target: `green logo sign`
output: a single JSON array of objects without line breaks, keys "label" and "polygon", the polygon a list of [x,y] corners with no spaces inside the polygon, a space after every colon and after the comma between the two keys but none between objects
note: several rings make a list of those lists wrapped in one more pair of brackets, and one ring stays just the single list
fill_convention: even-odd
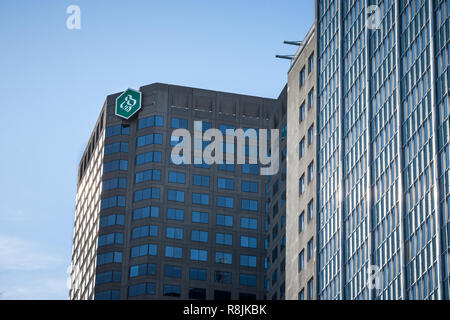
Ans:
[{"label": "green logo sign", "polygon": [[132,89],[128,89],[116,99],[116,103],[115,114],[118,116],[128,120],[137,112],[141,109],[142,93],[138,91]]}]

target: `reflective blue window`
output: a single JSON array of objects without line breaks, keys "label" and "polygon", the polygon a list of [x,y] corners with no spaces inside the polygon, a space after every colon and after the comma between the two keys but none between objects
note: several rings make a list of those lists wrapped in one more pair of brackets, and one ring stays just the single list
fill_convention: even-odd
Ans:
[{"label": "reflective blue window", "polygon": [[216,233],[216,244],[223,245],[232,245],[232,234]]},{"label": "reflective blue window", "polygon": [[231,272],[221,271],[215,271],[214,277],[214,281],[217,283],[230,284],[232,283],[232,274]]},{"label": "reflective blue window", "polygon": [[134,210],[133,213],[133,220],[138,220],[147,218],[151,217],[152,218],[158,218],[159,216],[159,207],[152,206],[148,206],[148,207],[139,208]]},{"label": "reflective blue window", "polygon": [[206,212],[193,211],[192,214],[192,222],[197,223],[208,224],[208,213]]},{"label": "reflective blue window", "polygon": [[182,268],[179,266],[169,265],[165,265],[164,268],[164,276],[172,278],[181,278],[182,274]]},{"label": "reflective blue window", "polygon": [[166,238],[171,239],[182,240],[183,238],[183,228],[166,227]]},{"label": "reflective blue window", "polygon": [[169,183],[174,183],[185,184],[186,182],[186,177],[185,173],[172,171],[169,171],[169,180],[168,178]]},{"label": "reflective blue window", "polygon": [[199,261],[206,262],[207,260],[207,250],[193,249],[191,249],[190,252],[190,259],[193,261]]},{"label": "reflective blue window", "polygon": [[142,165],[148,163],[161,163],[162,161],[162,153],[157,151],[154,151],[145,153],[141,154],[138,154],[136,157],[136,165]]},{"label": "reflective blue window", "polygon": [[184,221],[184,210],[182,209],[167,208],[167,216],[168,220]]},{"label": "reflective blue window", "polygon": [[117,153],[127,153],[128,151],[128,143],[126,142],[116,142],[118,143],[109,144],[105,145],[104,150],[104,155],[109,155]]},{"label": "reflective blue window", "polygon": [[156,169],[151,169],[149,170],[138,172],[136,174],[135,182],[136,184],[148,181],[160,181],[161,177],[161,171]]},{"label": "reflective blue window", "polygon": [[256,287],[256,275],[240,274],[240,285],[250,287]]},{"label": "reflective blue window", "polygon": [[106,173],[116,171],[127,171],[128,169],[128,161],[126,160],[112,160],[114,161],[106,162],[104,163],[103,172]]},{"label": "reflective blue window", "polygon": [[168,190],[168,199],[169,201],[184,202],[184,195],[185,195],[183,191],[173,190]]},{"label": "reflective blue window", "polygon": [[243,164],[242,167],[242,173],[247,174],[255,175],[259,175],[259,166],[255,164]]},{"label": "reflective blue window", "polygon": [[216,252],[215,261],[216,263],[225,264],[232,264],[232,254],[230,253],[220,252]]},{"label": "reflective blue window", "polygon": [[95,295],[94,300],[119,300],[120,298],[120,291],[118,290],[107,290],[109,291],[96,292]]},{"label": "reflective blue window", "polygon": [[138,277],[148,275],[156,275],[156,264],[153,264],[149,263],[151,264],[143,264],[131,266],[130,269],[129,274],[130,278]]},{"label": "reflective blue window", "polygon": [[138,124],[138,130],[150,127],[163,127],[164,125],[164,121],[162,116],[151,116],[145,118],[139,119]]},{"label": "reflective blue window", "polygon": [[254,211],[258,211],[258,202],[257,200],[241,199],[241,209],[243,210]]},{"label": "reflective blue window", "polygon": [[244,255],[240,255],[240,266],[251,267],[256,267],[256,256]]},{"label": "reflective blue window", "polygon": [[121,263],[122,261],[122,252],[107,252],[109,253],[99,254],[97,257],[97,265],[101,265],[113,263]]},{"label": "reflective blue window", "polygon": [[241,228],[244,229],[257,230],[257,219],[251,218],[247,218],[243,217],[242,219],[241,217]]},{"label": "reflective blue window", "polygon": [[193,193],[192,196],[192,202],[193,204],[204,205],[209,205],[209,194],[195,193]]},{"label": "reflective blue window", "polygon": [[102,199],[101,206],[101,210],[105,209],[117,207],[125,207],[126,203],[126,198],[123,196],[113,196],[115,197],[106,198]]},{"label": "reflective blue window", "polygon": [[100,247],[108,245],[117,244],[123,244],[123,233],[112,233],[110,234],[100,235],[98,239],[98,246]]},{"label": "reflective blue window", "polygon": [[233,216],[229,215],[217,214],[216,217],[216,224],[221,226],[232,227],[233,225]]},{"label": "reflective blue window", "polygon": [[114,225],[119,225],[123,226],[124,224],[124,215],[120,214],[115,214],[113,215],[105,216],[100,218],[100,228],[101,228]]},{"label": "reflective blue window", "polygon": [[218,170],[222,171],[233,172],[235,171],[235,167],[234,164],[219,164],[218,166],[217,164]]},{"label": "reflective blue window", "polygon": [[208,176],[197,175],[193,175],[193,184],[197,186],[201,186],[208,187],[210,186],[210,177]]},{"label": "reflective blue window", "polygon": [[129,135],[130,131],[130,126],[128,125],[118,125],[114,126],[106,128],[105,135],[106,138],[119,135]]},{"label": "reflective blue window", "polygon": [[256,182],[246,181],[242,181],[241,184],[241,191],[244,192],[254,193],[258,193],[258,183]]},{"label": "reflective blue window", "polygon": [[138,137],[137,140],[137,147],[143,147],[149,145],[162,145],[162,134],[155,133],[147,135]]},{"label": "reflective blue window", "polygon": [[121,271],[107,271],[109,272],[97,273],[96,275],[96,279],[95,281],[96,285],[107,283],[116,282],[121,282]]},{"label": "reflective blue window", "polygon": [[164,297],[165,296],[176,297],[180,297],[181,295],[181,290],[180,286],[174,285],[164,285],[163,290]]},{"label": "reflective blue window", "polygon": [[230,208],[234,208],[234,198],[230,197],[221,196],[217,196],[216,201],[216,205],[217,207]]},{"label": "reflective blue window", "polygon": [[150,188],[146,189],[140,190],[135,191],[134,196],[134,202],[137,202],[150,199],[160,199],[160,189],[158,188]]},{"label": "reflective blue window", "polygon": [[171,128],[176,129],[180,129],[180,128],[184,129],[188,129],[188,121],[186,119],[172,118],[171,121]]},{"label": "reflective blue window", "polygon": [[145,245],[136,246],[131,248],[131,258],[139,257],[144,256],[156,256],[157,254],[157,245],[155,244],[143,244]]},{"label": "reflective blue window", "polygon": [[217,181],[219,190],[220,189],[233,190],[234,190],[234,180],[229,178],[224,178],[218,177]]},{"label": "reflective blue window", "polygon": [[133,297],[147,295],[154,295],[156,291],[155,286],[155,285],[156,284],[148,282],[150,283],[143,283],[129,286],[129,297]]},{"label": "reflective blue window", "polygon": [[242,236],[241,237],[241,247],[248,248],[257,248],[257,239],[256,237]]},{"label": "reflective blue window", "polygon": [[191,233],[191,241],[198,242],[202,242],[207,243],[208,241],[208,232],[206,231],[196,230],[192,230]]},{"label": "reflective blue window", "polygon": [[194,280],[205,281],[207,280],[207,270],[205,269],[191,268],[190,271],[190,280]]},{"label": "reflective blue window", "polygon": [[126,189],[127,187],[127,179],[125,178],[112,178],[114,179],[104,180],[102,184],[103,188],[103,191],[111,190],[116,189]]},{"label": "reflective blue window", "polygon": [[144,226],[133,228],[132,231],[132,239],[136,239],[146,237],[158,237],[158,226],[156,225],[146,225],[148,226]]},{"label": "reflective blue window", "polygon": [[178,247],[170,246],[166,246],[165,251],[165,256],[171,258],[182,258],[182,248]]}]

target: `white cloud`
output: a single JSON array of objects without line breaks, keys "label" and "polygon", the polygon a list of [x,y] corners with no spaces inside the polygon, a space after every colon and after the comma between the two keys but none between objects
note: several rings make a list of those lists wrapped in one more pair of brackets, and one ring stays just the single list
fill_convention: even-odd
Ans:
[{"label": "white cloud", "polygon": [[40,247],[34,243],[30,242],[18,237],[15,237],[0,235],[0,269],[9,270],[17,270],[28,271],[48,268],[63,262],[63,259],[57,257],[51,253],[49,248],[44,248]]}]

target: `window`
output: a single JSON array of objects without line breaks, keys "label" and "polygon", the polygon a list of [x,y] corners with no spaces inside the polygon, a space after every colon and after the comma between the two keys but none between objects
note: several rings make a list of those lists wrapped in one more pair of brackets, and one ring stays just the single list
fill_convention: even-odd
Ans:
[{"label": "window", "polygon": [[301,123],[305,120],[306,112],[305,102],[303,102],[299,108],[299,123]]},{"label": "window", "polygon": [[241,237],[241,247],[246,248],[257,248],[257,239],[256,237],[242,236]]},{"label": "window", "polygon": [[208,241],[208,232],[206,231],[196,230],[192,230],[191,233],[191,241],[196,242],[202,242],[207,243]]},{"label": "window", "polygon": [[232,197],[218,196],[217,195],[216,201],[216,205],[217,207],[230,208],[234,208],[234,200]]},{"label": "window", "polygon": [[112,160],[114,161],[106,162],[104,163],[103,172],[106,173],[112,172],[115,171],[127,171],[128,169],[128,161],[126,160]]},{"label": "window", "polygon": [[311,220],[314,216],[314,202],[312,199],[308,204],[307,210],[308,214],[308,220]]},{"label": "window", "polygon": [[109,291],[96,292],[95,295],[94,300],[119,300],[120,298],[120,291],[118,290],[107,290]]},{"label": "window", "polygon": [[220,226],[232,227],[233,225],[233,216],[220,214],[217,214],[216,217],[216,224]]},{"label": "window", "polygon": [[127,179],[125,178],[112,178],[114,179],[104,180],[102,183],[102,187],[103,191],[111,190],[116,189],[126,189],[127,187]]},{"label": "window", "polygon": [[211,128],[212,127],[211,123],[202,121],[196,121],[198,122],[194,122],[195,126],[195,130],[201,131],[204,132]]},{"label": "window", "polygon": [[167,239],[171,239],[182,240],[183,238],[183,228],[166,227],[166,237]]},{"label": "window", "polygon": [[210,185],[210,178],[209,176],[197,175],[193,175],[193,184],[197,186],[209,187]]},{"label": "window", "polygon": [[306,79],[306,71],[304,66],[303,68],[300,72],[299,77],[299,85],[300,89],[305,83]]},{"label": "window", "polygon": [[124,226],[124,215],[120,214],[115,215],[111,215],[102,217],[100,219],[100,228],[116,225]]},{"label": "window", "polygon": [[308,183],[312,181],[314,177],[314,164],[312,161],[308,167]]},{"label": "window", "polygon": [[188,121],[186,119],[172,118],[171,121],[171,128],[176,129],[180,129],[180,128],[184,129],[188,129]]},{"label": "window", "polygon": [[98,265],[102,265],[112,263],[121,263],[122,261],[122,252],[107,252],[109,253],[99,254],[97,257],[97,263]]},{"label": "window", "polygon": [[303,211],[299,216],[298,219],[299,233],[300,233],[304,230],[305,226],[305,216]]},{"label": "window", "polygon": [[217,166],[219,171],[235,172],[234,171],[234,164],[218,164]]},{"label": "window", "polygon": [[190,271],[190,280],[206,281],[207,279],[207,270],[205,269],[191,268]]},{"label": "window", "polygon": [[133,228],[132,233],[132,237],[133,241],[135,239],[147,237],[158,237],[158,235],[159,227],[156,225],[146,225],[148,226],[144,226]]},{"label": "window", "polygon": [[258,193],[258,183],[256,182],[247,181],[243,180],[241,183],[241,191],[244,192],[254,193]]},{"label": "window", "polygon": [[190,259],[193,261],[199,261],[206,262],[207,260],[207,250],[193,249],[191,249],[190,252]]},{"label": "window", "polygon": [[313,143],[314,135],[314,126],[312,125],[308,130],[308,145],[311,145]]},{"label": "window", "polygon": [[308,261],[313,258],[314,250],[314,243],[312,238],[308,243],[307,246],[307,257]]},{"label": "window", "polygon": [[155,134],[144,135],[146,136],[141,136],[137,138],[137,147],[143,147],[149,145],[162,145],[162,134],[154,133]]},{"label": "window", "polygon": [[168,246],[166,246],[165,251],[165,256],[171,258],[182,258],[182,248],[178,247]]},{"label": "window", "polygon": [[302,271],[304,269],[305,263],[304,254],[304,250],[302,250],[299,255],[298,258],[298,272]]},{"label": "window", "polygon": [[170,220],[180,221],[184,221],[184,210],[182,209],[167,208],[167,219]]},{"label": "window", "polygon": [[305,189],[305,175],[302,175],[300,179],[299,180],[299,195],[302,195],[304,193]]},{"label": "window", "polygon": [[221,301],[230,301],[231,299],[231,292],[227,291],[218,290],[214,290],[214,300]]},{"label": "window", "polygon": [[159,216],[159,207],[151,206],[146,207],[133,210],[133,220],[138,220],[147,218],[151,217],[152,218],[158,218]]},{"label": "window", "polygon": [[181,291],[180,286],[174,285],[164,285],[163,290],[163,295],[165,296],[176,297],[180,297],[181,295]]},{"label": "window", "polygon": [[107,271],[109,272],[97,273],[96,276],[95,284],[98,285],[106,283],[117,282],[121,282],[121,275],[122,275],[121,271]]},{"label": "window", "polygon": [[311,73],[314,67],[314,54],[313,54],[309,57],[308,62],[308,74]]},{"label": "window", "polygon": [[104,155],[109,155],[117,153],[127,153],[128,151],[128,143],[126,142],[118,142],[116,143],[105,145],[104,150]]},{"label": "window", "polygon": [[251,267],[256,267],[256,256],[244,255],[240,255],[240,266]]},{"label": "window", "polygon": [[215,261],[216,263],[225,264],[232,264],[232,254],[230,253],[220,252],[216,252]]},{"label": "window", "polygon": [[214,277],[214,281],[217,283],[227,284],[231,284],[232,282],[232,274],[231,272],[219,271],[215,271]]},{"label": "window", "polygon": [[242,164],[242,173],[246,174],[257,175],[259,174],[259,166],[256,164]]},{"label": "window", "polygon": [[206,212],[193,211],[192,214],[192,222],[195,223],[208,224],[208,213]]},{"label": "window", "polygon": [[145,118],[139,119],[138,124],[138,130],[150,127],[163,127],[164,125],[164,121],[162,116],[151,116]]},{"label": "window", "polygon": [[121,207],[125,207],[126,203],[126,198],[123,196],[113,196],[115,197],[106,198],[102,199],[101,204],[101,210],[111,208]]},{"label": "window", "polygon": [[256,287],[256,275],[240,274],[240,282],[239,280],[240,285],[250,287]]},{"label": "window", "polygon": [[153,283],[140,283],[142,284],[138,284],[129,286],[129,297],[133,297],[145,295],[154,295],[155,293],[155,284]]},{"label": "window", "polygon": [[146,189],[140,190],[135,191],[134,196],[134,202],[137,202],[150,199],[160,199],[160,189],[158,188],[150,188]]},{"label": "window", "polygon": [[138,265],[135,265],[130,267],[129,275],[131,279],[132,278],[148,275],[156,275],[156,264],[142,264]]},{"label": "window", "polygon": [[308,290],[308,300],[312,300],[314,296],[314,287],[313,278],[311,278],[308,282],[307,286]]},{"label": "window", "polygon": [[258,211],[258,202],[257,200],[241,199],[241,208],[242,210],[255,211],[255,212]]},{"label": "window", "polygon": [[257,219],[251,218],[241,218],[241,227],[242,229],[257,230]]},{"label": "window", "polygon": [[164,275],[165,277],[176,278],[181,278],[182,272],[182,268],[178,266],[169,265],[165,265],[164,268]]},{"label": "window", "polygon": [[185,173],[179,172],[169,171],[169,183],[174,183],[185,184],[186,182],[186,177]]},{"label": "window", "polygon": [[136,157],[136,165],[141,165],[149,163],[161,163],[162,161],[162,154],[163,153],[154,151],[155,152],[149,152],[141,154],[138,154]]},{"label": "window", "polygon": [[183,191],[173,190],[168,190],[168,200],[171,201],[180,202],[184,202],[184,195],[185,195]]},{"label": "window", "polygon": [[114,126],[106,128],[105,132],[105,136],[106,138],[119,135],[129,135],[130,131],[130,126],[128,125],[117,125],[115,126]]},{"label": "window", "polygon": [[188,292],[189,299],[200,300],[206,300],[206,289],[202,288],[189,288],[189,294]]},{"label": "window", "polygon": [[216,233],[216,244],[223,245],[232,245],[232,234],[230,234]]},{"label": "window", "polygon": [[230,190],[234,190],[234,180],[229,178],[224,178],[218,177],[217,182],[218,188],[221,189]]},{"label": "window", "polygon": [[302,159],[305,154],[305,149],[306,147],[305,142],[305,138],[304,138],[300,141],[299,146],[299,159]]},{"label": "window", "polygon": [[145,245],[136,246],[131,248],[131,258],[134,258],[144,256],[156,256],[157,254],[157,245],[155,244],[143,244]]},{"label": "window", "polygon": [[193,193],[192,196],[192,202],[193,204],[204,205],[209,205],[209,194]]},{"label": "window", "polygon": [[161,177],[161,171],[156,169],[150,169],[152,170],[140,171],[142,172],[137,172],[135,178],[135,182],[136,184],[149,181],[160,181]]},{"label": "window", "polygon": [[314,103],[314,89],[310,89],[312,90],[308,93],[308,109],[311,109],[313,107]]}]

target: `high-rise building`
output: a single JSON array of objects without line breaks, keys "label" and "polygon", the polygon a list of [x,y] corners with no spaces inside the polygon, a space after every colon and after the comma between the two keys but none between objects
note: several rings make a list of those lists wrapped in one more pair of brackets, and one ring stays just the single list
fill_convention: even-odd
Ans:
[{"label": "high-rise building", "polygon": [[[75,219],[70,298],[75,299],[250,299],[263,299],[266,295],[264,280],[266,272],[264,265],[265,252],[266,192],[267,176],[261,175],[257,164],[236,164],[210,165],[203,163],[188,165],[174,165],[171,159],[172,147],[180,141],[172,138],[172,132],[177,129],[197,130],[201,133],[211,128],[217,128],[225,134],[227,129],[269,128],[273,113],[282,107],[281,100],[255,97],[155,83],[141,88],[142,106],[139,112],[128,120],[118,117],[115,110],[116,100],[122,94],[115,94],[108,96],[80,164]],[[131,96],[123,101],[125,111],[132,108]],[[246,150],[247,159],[256,150],[249,146]],[[226,145],[224,151],[233,153]],[[200,143],[200,149],[205,148],[205,143]],[[203,121],[194,127],[194,121]],[[193,142],[194,150],[199,146]]]},{"label": "high-rise building", "polygon": [[318,0],[316,4],[317,68],[318,77],[317,92],[318,162],[317,243],[316,256],[318,285],[316,291],[319,299],[449,299],[450,194],[449,185],[450,178],[449,113],[450,45],[449,22],[450,2],[446,0],[384,0],[380,1],[358,0]]},{"label": "high-rise building", "polygon": [[317,128],[316,95],[316,73],[315,58],[316,46],[315,27],[313,26],[306,35],[295,55],[288,73],[287,116],[287,139],[288,143],[287,158],[287,208],[286,212],[287,220],[286,235],[287,239],[286,262],[286,298],[290,300],[298,299],[302,300],[311,299],[316,299],[316,247],[317,238],[316,227],[316,216],[317,196],[316,181],[317,163],[316,132]]}]

